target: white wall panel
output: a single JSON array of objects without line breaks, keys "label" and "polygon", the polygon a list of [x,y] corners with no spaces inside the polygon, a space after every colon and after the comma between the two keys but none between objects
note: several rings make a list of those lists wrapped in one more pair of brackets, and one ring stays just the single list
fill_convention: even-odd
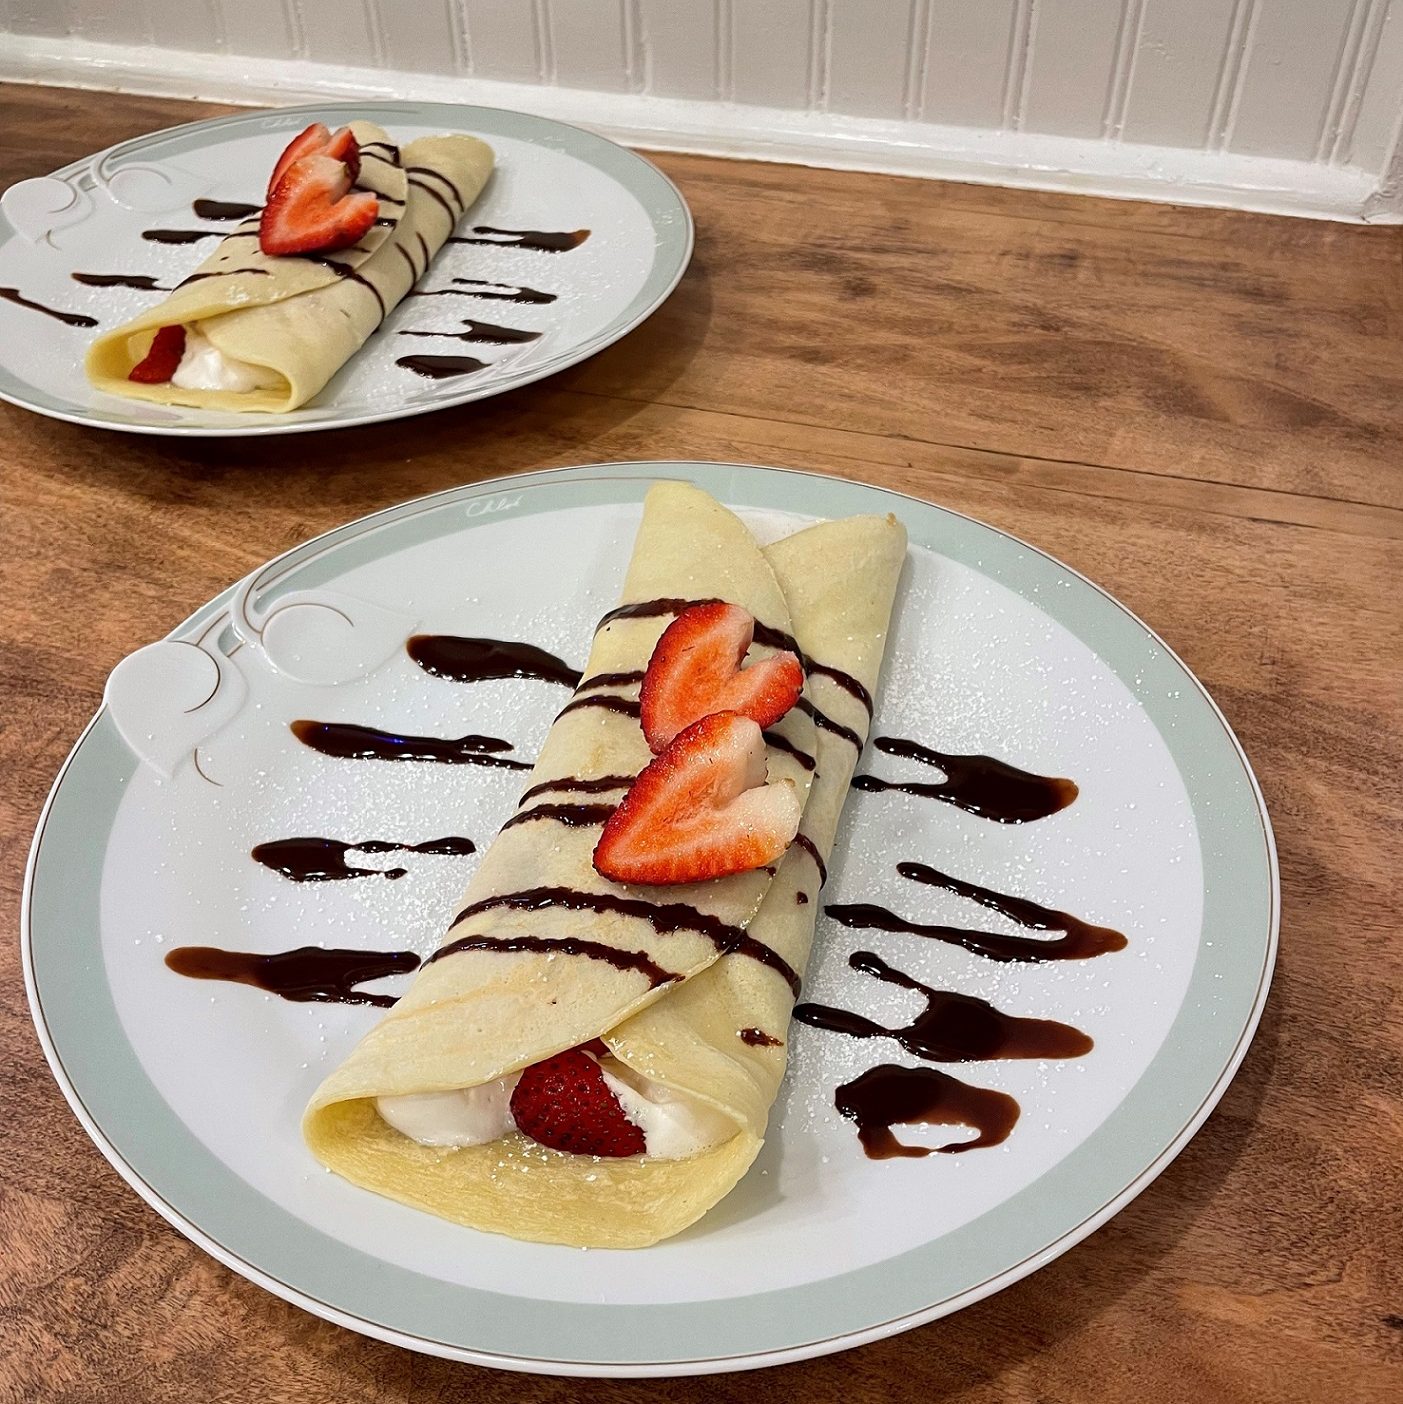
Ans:
[{"label": "white wall panel", "polygon": [[734,101],[760,106],[803,110],[808,106],[811,63],[811,0],[769,0],[761,5],[743,0],[733,7],[732,32],[732,94]]},{"label": "white wall panel", "polygon": [[984,0],[976,5],[967,0],[930,0],[922,73],[913,117],[957,126],[995,128],[1001,126],[1011,33],[1017,8],[1016,0]]},{"label": "white wall panel", "polygon": [[1238,0],[1145,0],[1139,45],[1136,52],[1121,135],[1123,140],[1158,145],[1201,147],[1209,143],[1216,94]]},{"label": "white wall panel", "polygon": [[1379,15],[1367,66],[1362,71],[1351,124],[1336,155],[1338,161],[1374,170],[1383,169],[1397,145],[1403,113],[1400,96],[1403,92],[1403,0],[1375,0]]},{"label": "white wall panel", "polygon": [[1353,9],[1363,0],[1315,0],[1280,3],[1258,0],[1245,44],[1237,99],[1227,137],[1228,150],[1252,154],[1271,154],[1309,161],[1315,157],[1340,67],[1345,59],[1345,43]]},{"label": "white wall panel", "polygon": [[720,97],[716,57],[719,0],[638,0],[644,71],[644,91],[655,96],[715,101]]},{"label": "white wall panel", "polygon": [[550,0],[548,7],[555,64],[555,81],[563,86],[604,91],[626,91],[630,89],[630,67],[626,30],[626,0],[598,0],[584,5],[577,0]]},{"label": "white wall panel", "polygon": [[466,54],[470,71],[474,76],[511,81],[541,81],[536,11],[530,0],[461,0],[466,26]]},{"label": "white wall panel", "polygon": [[[1117,70],[1119,61],[1128,65],[1131,55],[1130,39],[1138,25],[1141,0],[1038,0],[1034,8],[1034,25],[1028,61],[1028,73],[1020,125],[1025,130],[1094,138],[1102,137],[1108,106],[1120,75]],[[1123,53],[1119,41],[1123,26],[1129,31]]]},{"label": "white wall panel", "polygon": [[[412,73],[455,74],[461,72],[463,67],[460,11],[453,0],[417,0],[413,3],[382,3],[380,7],[385,53],[390,67]],[[225,0],[229,4],[238,4],[241,0]]]},{"label": "white wall panel", "polygon": [[286,58],[293,54],[294,37],[288,9],[283,0],[224,0],[222,19],[227,52],[257,58],[270,57]]},{"label": "white wall panel", "polygon": [[674,146],[703,131],[707,148],[822,161],[824,151],[879,168],[959,171],[962,178],[1024,181],[1164,194],[1259,206],[1366,210],[1369,218],[1403,218],[1403,0],[0,0],[0,75],[227,98],[390,91],[453,98],[463,93],[637,133],[639,142]]},{"label": "white wall panel", "polygon": [[827,8],[827,44],[825,109],[860,116],[899,119],[905,117],[908,76],[908,57],[911,48],[913,8],[912,0],[864,0],[860,5],[834,0]]}]

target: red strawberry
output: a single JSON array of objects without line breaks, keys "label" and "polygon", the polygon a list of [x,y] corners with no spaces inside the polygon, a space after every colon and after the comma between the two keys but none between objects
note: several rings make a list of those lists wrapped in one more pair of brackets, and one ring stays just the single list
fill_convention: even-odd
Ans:
[{"label": "red strawberry", "polygon": [[656,885],[684,883],[757,869],[775,861],[794,839],[801,819],[801,805],[791,782],[766,784],[766,749],[759,724],[734,712],[718,712],[686,727],[636,778],[627,795],[606,824],[594,852],[594,869],[617,882]]},{"label": "red strawberry", "polygon": [[132,382],[155,384],[167,383],[171,380],[184,354],[186,343],[186,332],[184,326],[176,324],[162,327],[158,330],[146,355],[129,373],[128,378]]},{"label": "red strawberry", "polygon": [[360,165],[359,145],[349,127],[343,127],[333,135],[325,124],[317,122],[310,125],[287,146],[279,157],[269,181],[266,194],[270,198],[285,173],[296,161],[313,154],[323,154],[344,162],[349,168],[352,184],[358,176]]},{"label": "red strawberry", "polygon": [[777,654],[743,668],[741,664],[753,638],[755,618],[741,607],[720,602],[695,606],[681,613],[659,638],[646,672],[640,693],[642,727],[652,750],[659,754],[680,731],[702,717],[718,711],[735,711],[766,727],[778,721],[798,700],[803,684],[803,668],[794,653]]},{"label": "red strawberry", "polygon": [[378,200],[371,192],[351,192],[351,176],[345,164],[327,155],[315,154],[298,159],[289,167],[264,208],[260,225],[260,247],[266,255],[280,255],[328,252],[353,246],[373,225],[378,213]]},{"label": "red strawberry", "polygon": [[614,1157],[636,1156],[645,1152],[645,1133],[627,1118],[617,1097],[606,1083],[598,1062],[580,1048],[564,1051],[523,1071],[511,1098],[510,1107],[518,1128],[528,1137],[550,1148],[575,1154]]}]

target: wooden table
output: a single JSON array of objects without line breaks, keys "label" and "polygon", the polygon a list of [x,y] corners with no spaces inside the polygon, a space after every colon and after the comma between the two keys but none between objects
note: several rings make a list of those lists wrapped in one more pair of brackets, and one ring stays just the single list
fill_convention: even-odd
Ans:
[{"label": "wooden table", "polygon": [[[1043,547],[1107,587],[1163,634],[1219,699],[1255,764],[1275,822],[1285,892],[1281,959],[1261,1032],[1220,1109],[1159,1181],[1090,1240],[1033,1277],[957,1316],[852,1353],[754,1375],[582,1386],[443,1363],[356,1336],[283,1304],[191,1247],[128,1190],[85,1137],[49,1076],[29,1022],[14,941],[3,946],[0,1032],[8,1089],[0,1169],[0,1399],[31,1401],[360,1401],[894,1399],[989,1401],[1380,1400],[1403,1383],[1403,1340],[1399,889],[1403,631],[1403,305],[1399,231],[674,156],[660,159],[696,212],[698,254],[676,295],[647,325],[582,367],[488,403],[372,428],[271,441],[167,440],[84,430],[0,405],[4,562],[0,580],[0,894],[13,931],[25,854],[43,797],[116,662],[260,562],[312,534],[401,499],[495,474],[607,459],[680,457],[794,465],[897,488],[979,517]],[[0,87],[0,185],[44,172],[112,142],[220,110],[164,100]]]}]

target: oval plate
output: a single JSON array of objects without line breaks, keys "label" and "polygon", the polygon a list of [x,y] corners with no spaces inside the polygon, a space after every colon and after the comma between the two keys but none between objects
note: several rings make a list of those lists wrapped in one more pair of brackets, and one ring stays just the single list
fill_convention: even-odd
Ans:
[{"label": "oval plate", "polygon": [[[1174,654],[1126,609],[1078,574],[1001,532],[926,503],[855,483],[780,470],[698,463],[638,463],[536,473],[441,493],[354,522],[293,550],[200,609],[140,666],[124,664],[50,794],[31,855],[22,927],[26,976],[37,1028],[58,1081],[89,1134],[129,1183],[183,1233],[239,1273],[320,1316],[403,1346],[492,1366],[577,1375],[657,1375],[745,1369],[842,1349],[932,1320],[1012,1283],[1078,1242],[1144,1188],[1186,1143],[1227,1087],[1261,1014],[1276,950],[1278,887],[1272,835],[1255,779],[1223,716]],[[475,858],[408,855],[404,879],[294,884],[249,859],[254,843],[299,834],[415,842],[453,832],[484,843],[511,810],[519,782],[502,770],[330,760],[295,743],[286,723],[302,716],[444,735],[489,729],[531,756],[565,695],[552,683],[511,680],[465,686],[421,673],[401,645],[416,630],[526,639],[580,663],[593,623],[614,602],[647,485],[658,477],[690,478],[771,534],[813,517],[895,511],[912,538],[873,729],[1076,779],[1081,795],[1068,809],[1032,824],[998,825],[934,801],[881,792],[850,795],[824,900],[881,902],[921,921],[1016,930],[969,900],[902,881],[895,862],[910,858],[1124,931],[1127,949],[1095,960],[1001,965],[938,942],[848,930],[823,916],[805,994],[895,1024],[914,1013],[911,998],[849,968],[847,955],[865,944],[920,980],[1085,1029],[1096,1046],[1079,1060],[966,1064],[960,1077],[1014,1095],[1024,1113],[1005,1143],[969,1154],[870,1161],[833,1105],[833,1087],[901,1051],[791,1024],[791,1065],[760,1160],[733,1194],[684,1235],[644,1251],[587,1253],[475,1233],[361,1192],[319,1169],[299,1140],[298,1117],[309,1092],[377,1016],[373,1008],[287,1003],[246,987],[183,980],[164,967],[162,952],[184,942],[268,951],[304,944],[432,949]],[[862,770],[920,780],[892,757],[869,751]]]},{"label": "oval plate", "polygon": [[[11,186],[0,199],[0,281],[30,302],[81,322],[76,326],[16,301],[0,300],[0,398],[53,417],[117,430],[173,435],[236,436],[312,431],[395,419],[501,394],[576,364],[622,337],[652,314],[676,286],[691,258],[694,227],[677,187],[646,159],[599,136],[556,121],[498,109],[440,103],[367,102],[323,104],[212,119],[136,138],[44,177]],[[489,244],[445,244],[415,291],[460,289],[453,297],[406,297],[352,359],[308,405],[284,415],[236,414],[157,405],[99,393],[88,384],[81,363],[97,327],[117,325],[152,305],[163,292],[78,284],[73,273],[151,277],[167,289],[202,261],[212,243],[165,245],[142,238],[152,228],[227,233],[231,225],[194,216],[194,199],[258,202],[274,161],[290,137],[314,120],[336,127],[358,117],[379,123],[398,141],[454,130],[480,136],[493,146],[498,160],[491,182],[454,231],[468,237],[478,224],[499,230],[590,231],[578,247],[554,253]],[[525,344],[497,345],[401,337],[403,330],[460,331],[467,318],[541,335]],[[472,374],[431,381],[395,363],[404,354],[446,349],[489,363]]]}]

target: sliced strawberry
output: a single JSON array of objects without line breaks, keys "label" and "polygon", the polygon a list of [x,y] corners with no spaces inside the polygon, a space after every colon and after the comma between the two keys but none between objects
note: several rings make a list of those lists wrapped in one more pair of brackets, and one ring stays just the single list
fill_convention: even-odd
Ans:
[{"label": "sliced strawberry", "polygon": [[146,355],[129,373],[128,379],[133,382],[155,384],[166,383],[171,380],[184,354],[186,343],[186,331],[182,325],[167,325],[158,330]]},{"label": "sliced strawberry", "polygon": [[598,1062],[580,1047],[559,1054],[523,1070],[509,1104],[518,1128],[528,1137],[553,1149],[583,1155],[623,1157],[645,1153],[644,1132],[627,1118],[617,1097],[606,1083]]},{"label": "sliced strawberry", "polygon": [[759,724],[734,712],[718,712],[686,727],[640,774],[604,828],[594,852],[594,869],[617,882],[656,885],[686,883],[760,868],[774,862],[795,838],[801,817],[801,805],[791,781],[766,784],[766,750]]},{"label": "sliced strawberry", "polygon": [[645,674],[640,695],[642,728],[652,750],[659,754],[680,731],[706,715],[721,711],[735,711],[766,727],[778,721],[797,702],[803,685],[803,670],[796,655],[785,651],[742,668],[742,661],[753,640],[755,617],[739,606],[719,602],[694,606],[678,616],[659,639]]},{"label": "sliced strawberry", "polygon": [[296,161],[313,154],[324,154],[347,164],[353,184],[358,175],[360,166],[359,145],[349,127],[343,127],[333,135],[325,124],[318,122],[310,125],[288,145],[278,159],[267,187],[267,197],[271,197],[284,174]]},{"label": "sliced strawberry", "polygon": [[351,178],[345,163],[320,153],[300,158],[290,166],[266,203],[260,222],[260,247],[266,255],[285,255],[335,251],[355,245],[373,225],[378,213],[378,199],[368,192],[350,193]]}]

